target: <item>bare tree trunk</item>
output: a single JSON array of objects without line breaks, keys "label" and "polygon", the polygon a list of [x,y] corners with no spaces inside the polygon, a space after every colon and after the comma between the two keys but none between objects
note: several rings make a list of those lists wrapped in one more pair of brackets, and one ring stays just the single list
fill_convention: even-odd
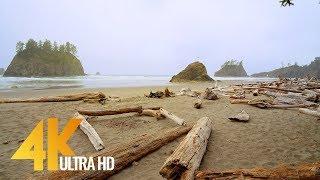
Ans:
[{"label": "bare tree trunk", "polygon": [[194,177],[194,173],[198,168],[202,160],[202,158],[206,150],[207,143],[211,132],[211,125],[212,125],[211,121],[208,117],[204,117],[199,119],[184,139],[170,156],[169,156],[160,170],[160,174],[165,178],[170,179],[176,179],[178,178],[188,180],[192,180]]},{"label": "bare tree trunk", "polygon": [[75,113],[74,117],[78,119],[82,119],[81,123],[80,124],[80,128],[88,137],[90,141],[96,150],[99,151],[103,149],[105,147],[103,142],[93,127],[87,122],[85,117],[82,115],[78,113]]},{"label": "bare tree trunk", "polygon": [[115,161],[115,168],[111,171],[57,171],[53,172],[48,175],[44,175],[38,179],[105,179],[117,173],[134,162],[140,159],[153,152],[184,134],[188,133],[192,127],[183,127],[179,126],[171,129],[165,132],[158,132],[154,134],[148,135],[144,134],[130,142],[125,144],[118,144],[98,152],[90,156],[93,157],[96,165],[97,161],[97,156],[109,156],[114,157]]},{"label": "bare tree trunk", "polygon": [[130,108],[126,108],[115,110],[109,110],[93,111],[79,110],[78,112],[83,115],[93,116],[97,116],[112,115],[128,113],[136,112],[141,113],[143,109],[142,108],[141,106],[137,106],[139,107]]},{"label": "bare tree trunk", "polygon": [[52,96],[37,98],[22,99],[18,98],[10,99],[4,99],[0,100],[0,103],[26,103],[45,102],[58,102],[75,101],[79,101],[87,99],[105,99],[106,97],[103,93],[99,92],[95,92],[97,93],[85,93],[69,95],[59,96]]}]

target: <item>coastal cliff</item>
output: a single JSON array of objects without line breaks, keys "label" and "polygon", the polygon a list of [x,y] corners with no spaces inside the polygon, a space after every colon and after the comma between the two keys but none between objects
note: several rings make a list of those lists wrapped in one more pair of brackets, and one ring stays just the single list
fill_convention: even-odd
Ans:
[{"label": "coastal cliff", "polygon": [[198,61],[197,61],[190,64],[182,71],[176,75],[174,75],[170,81],[171,82],[181,82],[202,81],[213,81],[213,80],[207,73],[206,67],[203,64]]},{"label": "coastal cliff", "polygon": [[243,66],[243,64],[241,60],[240,62],[233,60],[232,60],[225,62],[221,67],[221,69],[216,72],[215,72],[214,76],[219,77],[246,77],[248,76]]}]

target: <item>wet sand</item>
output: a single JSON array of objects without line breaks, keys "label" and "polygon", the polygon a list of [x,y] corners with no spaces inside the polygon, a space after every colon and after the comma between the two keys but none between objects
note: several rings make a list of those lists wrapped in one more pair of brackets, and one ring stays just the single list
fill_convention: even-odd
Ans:
[{"label": "wet sand", "polygon": [[[74,89],[20,90],[12,92],[0,92],[0,98],[22,97],[23,98],[59,95],[83,92],[91,92],[100,91],[109,96],[119,96],[122,100],[118,102],[109,101],[104,105],[80,102],[46,103],[28,103],[0,104],[0,159],[0,179],[14,179],[30,177],[33,173],[33,160],[10,160],[10,158],[21,144],[20,140],[25,139],[41,118],[46,122],[48,118],[54,117],[59,118],[59,128],[62,129],[67,121],[72,117],[76,110],[92,110],[115,109],[127,107],[143,106],[145,107],[160,106],[182,118],[188,123],[193,123],[205,115],[213,120],[213,126],[206,153],[203,158],[200,169],[213,169],[222,170],[238,168],[273,167],[279,164],[299,164],[316,162],[320,161],[320,121],[315,117],[299,113],[297,110],[261,109],[246,105],[232,105],[229,98],[223,97],[215,101],[204,101],[202,110],[193,108],[195,98],[183,96],[170,98],[154,99],[143,97],[151,91],[164,90],[163,86],[152,87],[108,88],[86,89]],[[110,145],[129,141],[136,136],[146,133],[161,132],[178,125],[167,119],[157,120],[151,117],[139,116],[133,113],[121,115],[94,118],[89,121],[106,145],[106,149]],[[180,137],[174,141],[145,157],[133,165],[114,175],[109,179],[162,179],[158,172],[165,160],[184,137]],[[77,155],[87,155],[96,152],[84,133],[78,129],[67,142]],[[193,90],[205,91],[204,88],[215,84],[178,84],[169,86],[170,90],[177,92],[183,87],[189,87]],[[243,109],[251,115],[249,123],[230,122],[227,117],[237,114]],[[225,82],[218,85],[223,85],[237,82]]]}]

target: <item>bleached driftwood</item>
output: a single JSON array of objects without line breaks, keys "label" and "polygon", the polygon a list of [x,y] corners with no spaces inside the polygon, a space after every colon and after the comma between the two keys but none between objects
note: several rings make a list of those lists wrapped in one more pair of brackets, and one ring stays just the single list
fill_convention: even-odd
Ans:
[{"label": "bleached driftwood", "polygon": [[195,104],[194,103],[194,108],[199,109],[202,107],[202,100],[200,99],[199,98]]},{"label": "bleached driftwood", "polygon": [[164,118],[164,116],[162,116],[159,110],[145,109],[144,108],[140,114],[139,112],[139,115],[143,115],[147,116],[156,117],[158,119]]},{"label": "bleached driftwood", "polygon": [[231,120],[236,121],[240,121],[245,122],[249,121],[250,117],[248,113],[247,113],[243,110],[242,109],[241,113],[238,114],[234,116],[229,118]]},{"label": "bleached driftwood", "polygon": [[178,117],[173,114],[162,108],[160,108],[160,113],[167,118],[172,120],[178,124],[181,125],[186,125],[185,121],[182,119]]},{"label": "bleached driftwood", "polygon": [[91,155],[89,156],[94,158],[94,163],[97,164],[98,156],[112,156],[115,160],[115,165],[113,170],[107,171],[96,170],[88,171],[54,171],[50,173],[43,174],[39,179],[105,179],[117,173],[128,166],[130,166],[133,162],[137,161],[160,148],[165,145],[179,137],[189,132],[191,127],[184,127],[179,126],[164,132],[157,132],[153,134],[144,134],[127,143],[123,143],[110,146],[108,148]]},{"label": "bleached driftwood", "polygon": [[128,113],[136,112],[141,113],[143,109],[142,108],[141,106],[137,106],[139,107],[130,108],[126,108],[115,110],[105,110],[95,111],[79,110],[78,112],[83,115],[93,116],[97,116],[112,115]]},{"label": "bleached driftwood", "polygon": [[184,139],[170,156],[169,156],[160,170],[160,174],[167,179],[179,179],[190,180],[194,179],[195,170],[197,170],[202,160],[202,158],[206,150],[208,139],[211,133],[211,128],[212,124],[211,120],[207,117],[202,117],[204,118],[199,119]]},{"label": "bleached driftwood", "polygon": [[86,120],[86,118],[82,115],[78,113],[75,113],[74,117],[77,119],[82,119],[82,120],[80,124],[80,128],[88,137],[90,141],[96,150],[99,151],[101,150],[105,147],[103,142],[95,130]]},{"label": "bleached driftwood", "polygon": [[259,94],[259,90],[257,89],[256,88],[253,92],[253,96],[258,96]]},{"label": "bleached driftwood", "polygon": [[192,97],[197,97],[201,95],[201,93],[197,91],[191,91],[191,89],[189,88],[182,88],[179,93],[175,94],[178,96],[182,96],[186,95]]},{"label": "bleached driftwood", "polygon": [[304,108],[300,108],[299,111],[301,113],[310,115],[318,117],[320,117],[320,112],[319,111],[315,111],[308,109]]},{"label": "bleached driftwood", "polygon": [[45,102],[59,102],[76,101],[80,101],[86,99],[104,99],[106,98],[105,94],[104,94],[100,92],[97,92],[93,93],[83,93],[70,95],[56,96],[52,96],[37,98],[22,99],[20,98],[4,99],[0,99],[0,103],[26,103]]}]

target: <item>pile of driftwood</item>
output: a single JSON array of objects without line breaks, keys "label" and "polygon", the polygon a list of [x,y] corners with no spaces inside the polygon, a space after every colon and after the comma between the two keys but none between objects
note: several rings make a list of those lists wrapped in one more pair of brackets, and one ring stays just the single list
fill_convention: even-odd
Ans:
[{"label": "pile of driftwood", "polygon": [[157,98],[170,97],[174,97],[175,95],[176,94],[168,90],[170,89],[166,88],[164,92],[162,91],[157,91],[153,93],[152,91],[148,94],[150,95],[145,95],[145,97],[152,98]]},{"label": "pile of driftwood", "polygon": [[304,78],[306,79],[280,79],[276,81],[236,85],[223,87],[219,87],[212,90],[218,92],[233,99],[230,104],[246,104],[254,106],[260,108],[276,108],[280,109],[295,108],[301,108],[298,110],[302,113],[309,114],[315,116],[320,117],[320,112],[318,108],[320,100],[320,82],[314,78],[310,79]]}]

